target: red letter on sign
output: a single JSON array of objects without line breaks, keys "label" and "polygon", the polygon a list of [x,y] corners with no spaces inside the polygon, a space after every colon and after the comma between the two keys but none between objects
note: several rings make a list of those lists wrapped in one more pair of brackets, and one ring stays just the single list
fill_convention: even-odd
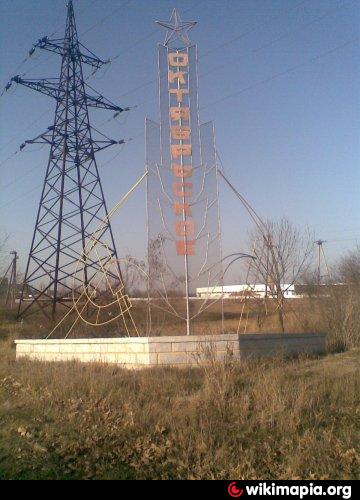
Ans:
[{"label": "red letter on sign", "polygon": [[195,240],[189,240],[185,242],[183,241],[176,241],[177,255],[195,255]]},{"label": "red letter on sign", "polygon": [[192,220],[177,221],[174,226],[176,235],[180,237],[183,236],[190,237],[188,236],[193,236],[195,232],[195,225],[194,220],[190,219]]},{"label": "red letter on sign", "polygon": [[190,138],[190,127],[188,126],[173,126],[175,125],[171,126],[171,135],[172,139],[179,140],[189,140]]},{"label": "red letter on sign", "polygon": [[173,192],[174,196],[181,197],[191,197],[192,195],[192,191],[193,183],[187,182],[182,183],[180,182],[174,182],[173,185]]},{"label": "red letter on sign", "polygon": [[176,121],[185,120],[189,121],[190,112],[189,107],[170,107],[170,117],[172,121]]},{"label": "red letter on sign", "polygon": [[173,208],[175,215],[180,216],[184,214],[187,216],[191,216],[190,205],[187,203],[174,203],[173,206]]},{"label": "red letter on sign", "polygon": [[190,165],[184,165],[182,166],[178,164],[173,164],[172,169],[173,167],[173,172],[174,176],[180,178],[184,178],[191,177],[193,172],[192,166]]},{"label": "red letter on sign", "polygon": [[174,83],[176,79],[177,80],[178,80],[180,84],[186,84],[186,82],[184,76],[186,73],[187,72],[179,71],[176,72],[170,71],[168,73],[168,79],[169,83]]},{"label": "red letter on sign", "polygon": [[188,65],[188,54],[186,53],[169,53],[168,55],[168,59],[169,65],[176,67],[184,67]]},{"label": "red letter on sign", "polygon": [[192,149],[191,145],[171,145],[171,153],[173,158],[178,158],[182,156],[191,156],[192,154]]}]

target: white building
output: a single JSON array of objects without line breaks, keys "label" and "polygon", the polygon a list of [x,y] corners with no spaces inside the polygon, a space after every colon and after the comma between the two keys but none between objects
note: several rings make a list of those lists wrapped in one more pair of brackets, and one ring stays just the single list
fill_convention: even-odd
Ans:
[{"label": "white building", "polygon": [[[230,285],[196,288],[196,296],[203,299],[216,298],[234,298],[238,297],[259,298],[264,298],[266,293],[266,284],[257,284],[253,285],[247,284],[241,284],[239,285]],[[299,298],[303,296],[295,294],[295,285],[287,284],[281,284],[281,288],[283,292],[284,298]],[[267,296],[271,297],[272,293],[270,287],[268,286]]]}]

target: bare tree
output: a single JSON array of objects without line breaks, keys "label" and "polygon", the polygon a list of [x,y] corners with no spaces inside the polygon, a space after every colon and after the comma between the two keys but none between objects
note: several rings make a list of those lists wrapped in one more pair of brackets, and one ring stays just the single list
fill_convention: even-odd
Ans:
[{"label": "bare tree", "polygon": [[0,235],[0,296],[3,296],[5,294],[8,287],[8,277],[5,276],[6,270],[7,267],[9,263],[4,259],[6,244],[8,239],[8,235]]},{"label": "bare tree", "polygon": [[163,253],[163,247],[165,239],[163,235],[159,234],[158,236],[154,238],[149,241],[147,259],[148,263],[148,267],[147,271],[149,279],[149,291],[152,295],[157,289],[156,283],[160,281],[162,276],[167,276],[168,271],[164,262]]},{"label": "bare tree", "polygon": [[0,275],[2,274],[3,270],[3,264],[4,264],[3,260],[3,255],[5,252],[6,244],[9,237],[9,235],[5,235],[1,234],[0,237]]},{"label": "bare tree", "polygon": [[[132,293],[136,292],[140,293],[144,293],[146,286],[143,285],[146,280],[146,267],[145,262],[127,254],[123,262],[121,262],[121,266],[122,276],[126,291]],[[144,290],[141,290],[142,287]]]},{"label": "bare tree", "polygon": [[325,294],[319,294],[315,297],[321,323],[321,328],[328,332],[328,345],[330,349],[337,352],[360,346],[360,318],[359,314],[360,306],[360,245],[338,260],[333,267],[334,282],[327,285]]},{"label": "bare tree", "polygon": [[338,279],[343,282],[352,286],[356,285],[360,285],[360,244],[354,249],[356,250],[351,251],[345,256],[341,258],[338,264],[337,275]]},{"label": "bare tree", "polygon": [[282,218],[278,221],[267,221],[250,233],[250,237],[253,254],[256,258],[251,265],[251,274],[254,279],[260,279],[265,285],[265,302],[269,296],[276,300],[277,304],[277,312],[281,330],[284,332],[284,290],[283,286],[285,283],[289,286],[294,284],[304,270],[308,268],[313,250],[313,240],[308,231],[303,231],[292,225],[286,218]]}]

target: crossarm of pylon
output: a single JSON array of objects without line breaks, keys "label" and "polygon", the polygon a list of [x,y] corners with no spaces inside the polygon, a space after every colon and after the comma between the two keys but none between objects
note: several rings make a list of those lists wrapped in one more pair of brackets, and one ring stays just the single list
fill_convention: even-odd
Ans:
[{"label": "crossarm of pylon", "polygon": [[[51,39],[47,37],[44,37],[38,41],[33,47],[38,48],[64,56],[68,50],[65,44],[65,38]],[[79,51],[79,56],[82,63],[89,65],[98,69],[105,64],[109,64],[110,60],[104,61],[99,58],[82,44],[78,42],[79,46],[81,46],[85,51]]]},{"label": "crossarm of pylon", "polygon": [[63,38],[55,39],[51,39],[46,36],[41,39],[40,38],[36,44],[34,44],[33,48],[38,48],[55,53],[62,55],[64,55],[67,48],[63,46],[65,41]]},{"label": "crossarm of pylon", "polygon": [[19,84],[56,99],[59,97],[59,78],[47,79],[38,79],[40,80],[32,79],[23,79],[21,76],[17,75],[10,80]]},{"label": "crossarm of pylon", "polygon": [[98,108],[110,110],[117,112],[121,112],[126,110],[125,109],[110,102],[106,100],[103,96],[99,95],[100,96],[94,96],[87,94],[85,94],[86,101],[88,106]]},{"label": "crossarm of pylon", "polygon": [[93,135],[91,140],[94,152],[95,153],[100,151],[110,146],[118,144],[118,145],[122,145],[131,140],[131,139],[126,140],[122,139],[118,140],[112,139],[103,133],[93,126],[90,126],[92,132],[95,132],[98,136],[99,134],[100,138],[95,140]]},{"label": "crossarm of pylon", "polygon": [[[93,67],[96,69],[98,69],[104,65],[110,63],[110,60],[108,60],[104,61],[99,58],[95,57],[97,56],[87,54],[83,52],[80,52],[80,56],[81,60],[83,63]],[[84,47],[81,43],[80,45]],[[89,50],[87,49],[85,48],[85,50]]]},{"label": "crossarm of pylon", "polygon": [[[27,140],[22,143],[20,147],[20,150],[24,149],[24,147],[28,144],[42,144],[46,143],[51,144],[52,142],[52,138],[53,132],[55,127],[52,125],[47,128],[47,130],[38,135],[32,139]],[[70,120],[65,120],[58,125],[61,126]]]}]

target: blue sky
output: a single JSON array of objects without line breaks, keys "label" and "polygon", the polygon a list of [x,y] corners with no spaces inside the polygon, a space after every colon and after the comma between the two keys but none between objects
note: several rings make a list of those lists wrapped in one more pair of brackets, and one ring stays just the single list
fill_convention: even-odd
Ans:
[{"label": "blue sky", "polygon": [[[360,4],[354,0],[123,0],[73,0],[81,42],[103,58],[118,56],[106,72],[101,71],[88,83],[117,103],[138,107],[115,121],[110,112],[95,110],[91,112],[92,123],[113,138],[133,138],[117,156],[118,149],[100,153],[97,157],[108,206],[112,206],[144,171],[144,117],[157,120],[159,116],[157,96],[157,43],[163,41],[164,32],[155,26],[154,20],[168,20],[173,7],[177,7],[184,20],[195,20],[199,23],[189,34],[199,49],[199,90],[202,121],[214,120],[217,145],[227,176],[263,217],[275,219],[284,216],[301,228],[309,227],[316,237],[327,240],[326,251],[330,262],[360,242],[359,143],[360,84],[359,46]],[[22,142],[44,131],[53,121],[54,103],[51,99],[24,88],[14,86],[0,98],[0,234],[9,234],[8,249],[18,249],[22,269],[29,248],[49,150],[34,145],[12,157]],[[56,31],[60,36],[64,32],[66,9],[64,0],[1,0],[0,7],[2,22],[0,84],[3,88],[12,75],[25,73],[27,78],[59,76],[60,62],[58,56],[38,50],[25,64],[21,64],[35,40]],[[131,253],[141,258],[145,252],[145,191],[140,188],[113,223],[120,255]],[[250,224],[245,212],[225,185],[220,186],[224,254],[247,250],[247,234]]]}]

